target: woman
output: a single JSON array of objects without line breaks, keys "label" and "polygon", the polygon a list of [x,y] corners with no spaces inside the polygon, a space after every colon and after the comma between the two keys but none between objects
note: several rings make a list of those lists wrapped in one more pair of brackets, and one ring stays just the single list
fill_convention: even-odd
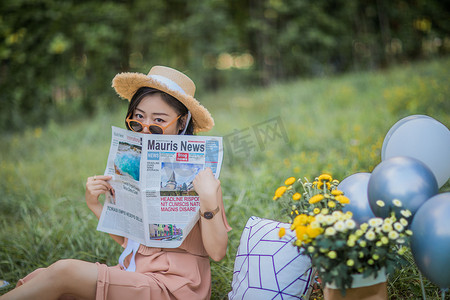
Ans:
[{"label": "woman", "polygon": [[[58,261],[45,269],[38,269],[19,281],[16,288],[3,296],[2,299],[178,299],[209,299],[211,287],[209,257],[218,262],[225,256],[228,239],[227,232],[231,229],[227,222],[224,210],[220,181],[215,178],[211,170],[207,168],[199,173],[193,181],[194,188],[200,198],[200,213],[201,217],[179,248],[173,249],[153,248],[144,246],[120,236],[111,235],[115,241],[126,248],[121,258],[126,257],[121,264],[111,267],[102,264],[70,259]],[[120,96],[130,101],[126,118],[127,129],[147,134],[192,134],[197,132],[210,130],[215,124],[209,112],[194,98],[195,84],[184,74],[168,67],[154,66],[147,75],[136,73],[120,73],[113,80],[113,87]],[[98,199],[101,194],[109,193],[113,189],[108,182],[111,176],[95,175],[86,180],[86,204],[99,219],[103,206]],[[133,247],[138,250],[134,258],[128,250]],[[136,266],[134,272],[130,270],[130,264]]]}]

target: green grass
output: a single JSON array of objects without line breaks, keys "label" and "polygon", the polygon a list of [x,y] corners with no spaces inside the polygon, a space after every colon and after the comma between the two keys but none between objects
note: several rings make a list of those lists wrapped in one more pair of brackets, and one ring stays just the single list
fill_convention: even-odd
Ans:
[{"label": "green grass", "polygon": [[[450,128],[450,91],[448,85],[450,74],[450,58],[400,67],[380,72],[350,74],[337,77],[294,81],[265,88],[231,89],[212,94],[200,94],[199,98],[215,117],[216,127],[208,134],[223,136],[226,143],[231,143],[231,147],[225,147],[225,159],[220,179],[222,183],[228,220],[233,229],[229,234],[229,244],[226,258],[219,262],[212,262],[213,299],[225,299],[231,286],[234,259],[243,227],[250,216],[283,220],[280,209],[272,199],[274,190],[289,176],[311,178],[323,172],[330,172],[334,178],[342,179],[357,172],[370,172],[381,160],[380,155],[383,139],[392,125],[403,117],[414,114],[428,114]],[[61,258],[74,258],[116,265],[121,249],[108,235],[95,230],[98,221],[84,203],[84,184],[88,176],[103,173],[109,148],[111,125],[122,126],[125,106],[122,111],[109,115],[101,114],[92,119],[68,125],[51,124],[45,128],[37,128],[20,134],[1,136],[0,141],[1,164],[0,169],[0,278],[13,283],[37,267],[45,267]],[[389,282],[390,299],[421,298],[419,274],[410,254],[410,266],[391,274]],[[265,140],[258,140],[255,131],[274,124],[283,125],[287,134],[287,140],[275,136]],[[425,279],[427,299],[439,299],[440,295],[438,288]],[[450,191],[448,182],[440,191]]]}]

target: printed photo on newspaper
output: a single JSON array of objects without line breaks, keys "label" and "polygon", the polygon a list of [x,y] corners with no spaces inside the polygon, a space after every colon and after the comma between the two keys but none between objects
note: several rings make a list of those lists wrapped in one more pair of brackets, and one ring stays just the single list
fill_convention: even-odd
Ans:
[{"label": "printed photo on newspaper", "polygon": [[200,206],[199,197],[195,191],[192,183],[198,172],[209,166],[218,179],[223,159],[223,150],[222,137],[200,136],[142,134],[112,126],[111,145],[106,167],[105,174],[113,177],[110,183],[113,189],[106,197],[102,213],[96,230],[108,233],[126,237],[149,247],[172,248],[178,248],[199,219],[198,211]]}]

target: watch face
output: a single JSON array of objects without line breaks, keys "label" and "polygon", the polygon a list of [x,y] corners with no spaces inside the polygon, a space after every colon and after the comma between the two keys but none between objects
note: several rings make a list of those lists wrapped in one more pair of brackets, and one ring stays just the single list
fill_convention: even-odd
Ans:
[{"label": "watch face", "polygon": [[215,216],[214,215],[212,212],[205,212],[204,214],[204,218],[207,219],[211,219]]}]

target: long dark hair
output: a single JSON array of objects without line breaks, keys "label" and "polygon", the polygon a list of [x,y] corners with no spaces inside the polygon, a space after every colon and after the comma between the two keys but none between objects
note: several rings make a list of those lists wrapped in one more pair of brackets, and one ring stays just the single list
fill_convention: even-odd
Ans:
[{"label": "long dark hair", "polygon": [[[136,108],[145,96],[153,94],[160,94],[162,99],[177,112],[178,115],[184,116],[188,114],[188,110],[185,105],[172,96],[166,93],[154,88],[146,87],[141,87],[135,93],[130,101],[126,118],[131,117]],[[185,135],[194,135],[194,128],[193,123],[191,119],[185,132]],[[177,126],[181,126],[183,121],[181,120],[182,118],[180,117],[177,122]],[[127,129],[131,130],[126,121],[125,123]],[[182,128],[178,134],[183,130]]]}]

